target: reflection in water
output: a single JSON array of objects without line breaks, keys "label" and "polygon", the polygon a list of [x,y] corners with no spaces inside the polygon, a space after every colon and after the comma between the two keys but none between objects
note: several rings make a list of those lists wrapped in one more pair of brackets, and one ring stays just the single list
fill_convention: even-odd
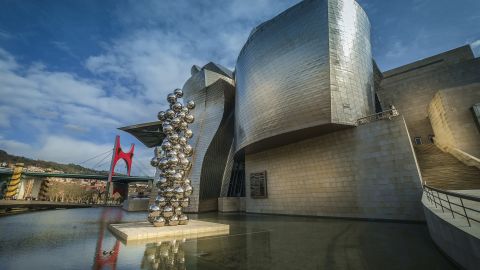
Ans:
[{"label": "reflection in water", "polygon": [[185,264],[185,253],[182,246],[185,241],[185,239],[181,240],[163,241],[162,242],[154,243],[147,244],[142,261],[141,265],[141,269],[149,270],[166,269],[177,270],[181,270],[186,269]]},{"label": "reflection in water", "polygon": [[122,222],[140,222],[144,220],[145,212],[124,212],[120,209],[85,208],[36,212],[0,218],[0,270],[35,269],[63,269],[74,270],[97,269],[122,269],[126,270],[151,269],[221,269],[321,269],[342,270],[363,268],[368,269],[408,270],[423,269],[451,270],[456,269],[436,248],[429,235],[425,224],[392,223],[386,222],[371,222],[352,220],[264,215],[207,213],[192,216],[197,219],[231,225],[229,236],[192,239],[184,242],[177,240],[178,250],[171,244],[153,244],[148,245],[142,244],[123,245],[107,230],[107,224]]},{"label": "reflection in water", "polygon": [[[91,268],[95,270],[106,269],[105,267],[109,266],[111,270],[112,269],[116,269],[117,261],[120,248],[120,241],[116,240],[115,245],[114,243],[113,248],[104,250],[103,243],[105,232],[107,229],[109,221],[115,223],[121,221],[123,216],[123,212],[121,209],[113,208],[103,208],[100,217],[99,223],[100,227],[97,241],[93,267]],[[110,214],[114,219],[108,219]]]}]

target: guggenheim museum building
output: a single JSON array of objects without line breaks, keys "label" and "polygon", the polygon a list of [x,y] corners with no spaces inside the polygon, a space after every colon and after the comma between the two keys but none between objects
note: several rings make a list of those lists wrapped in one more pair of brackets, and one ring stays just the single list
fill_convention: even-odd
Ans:
[{"label": "guggenheim museum building", "polygon": [[[355,0],[305,0],[253,29],[239,54],[233,71],[213,62],[191,68],[191,76],[183,85],[184,98],[196,101],[195,123],[191,125],[194,134],[191,143],[195,150],[189,177],[194,190],[188,212],[201,212],[213,210],[298,215],[405,220],[424,220],[421,200],[423,184],[449,190],[480,188],[480,169],[470,164],[471,159],[480,158],[480,58],[475,58],[470,46],[465,46],[384,72],[380,71],[372,57],[370,33],[371,27],[367,14]],[[157,121],[120,128],[132,134],[149,147],[159,147],[163,138]],[[445,167],[431,166],[436,162],[444,162]]]}]

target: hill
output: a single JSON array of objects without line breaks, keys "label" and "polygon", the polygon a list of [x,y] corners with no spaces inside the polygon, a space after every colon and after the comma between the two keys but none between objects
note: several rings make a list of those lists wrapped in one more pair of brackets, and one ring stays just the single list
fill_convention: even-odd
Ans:
[{"label": "hill", "polygon": [[10,164],[23,163],[27,166],[32,166],[39,167],[45,169],[50,169],[62,171],[65,173],[70,173],[93,174],[109,174],[105,171],[99,171],[86,168],[76,164],[63,164],[55,162],[40,160],[35,160],[28,158],[20,156],[10,155],[5,151],[0,149],[0,162],[6,162]]}]

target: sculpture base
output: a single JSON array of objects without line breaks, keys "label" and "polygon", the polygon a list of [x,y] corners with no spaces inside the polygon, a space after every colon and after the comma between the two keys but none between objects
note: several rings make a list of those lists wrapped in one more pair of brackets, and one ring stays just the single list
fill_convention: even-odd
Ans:
[{"label": "sculpture base", "polygon": [[190,220],[187,225],[155,227],[148,222],[123,223],[119,224],[110,224],[109,227],[110,231],[124,242],[126,243],[133,242],[154,242],[172,240],[186,238],[196,238],[210,236],[224,235],[229,234],[229,225],[194,220]]}]

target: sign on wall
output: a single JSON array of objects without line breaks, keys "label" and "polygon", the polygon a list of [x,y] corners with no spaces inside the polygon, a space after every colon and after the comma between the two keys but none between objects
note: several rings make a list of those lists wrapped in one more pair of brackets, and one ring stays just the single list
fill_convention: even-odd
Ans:
[{"label": "sign on wall", "polygon": [[251,195],[250,193],[251,198],[267,198],[267,180],[266,171],[262,171],[264,172],[251,173],[250,176],[250,189]]}]

